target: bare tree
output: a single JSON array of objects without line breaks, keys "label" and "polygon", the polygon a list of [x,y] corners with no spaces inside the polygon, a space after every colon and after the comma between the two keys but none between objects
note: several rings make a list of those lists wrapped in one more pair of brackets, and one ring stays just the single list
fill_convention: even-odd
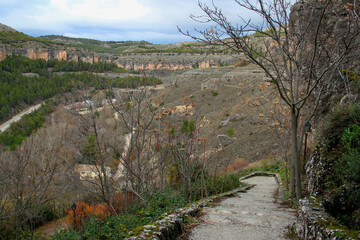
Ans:
[{"label": "bare tree", "polygon": [[233,52],[242,53],[263,69],[271,79],[279,94],[290,110],[291,128],[291,187],[290,196],[294,197],[296,188],[296,199],[302,198],[300,153],[304,133],[301,122],[307,122],[313,117],[325,91],[331,87],[331,81],[336,73],[337,68],[351,51],[357,42],[359,31],[359,1],[348,1],[346,6],[342,1],[322,0],[297,1],[285,0],[234,0],[240,8],[248,10],[262,19],[262,24],[254,24],[251,19],[240,19],[243,25],[233,24],[214,3],[211,7],[199,1],[198,5],[204,14],[204,16],[191,16],[197,22],[214,24],[210,29],[198,30],[194,33],[180,31],[195,40],[214,45],[225,47]]},{"label": "bare tree", "polygon": [[0,225],[7,223],[13,225],[14,234],[16,239],[20,239],[23,232],[30,232],[32,240],[35,227],[42,221],[44,208],[54,201],[59,185],[59,181],[56,188],[55,185],[61,174],[63,158],[58,157],[62,149],[62,143],[57,142],[57,136],[50,139],[45,143],[43,143],[45,130],[40,132],[42,137],[36,136],[32,137],[27,140],[20,146],[13,151],[0,152],[0,171],[1,181],[0,186],[1,190],[0,201]]},{"label": "bare tree", "polygon": [[121,130],[121,134],[124,134],[125,142],[123,146],[112,146],[117,152],[119,161],[118,170],[115,177],[116,179],[121,175],[125,176],[127,190],[131,191],[141,198],[143,193],[147,191],[156,185],[156,175],[159,174],[157,166],[159,152],[156,148],[157,143],[156,136],[156,125],[154,118],[158,107],[151,101],[150,92],[147,85],[148,77],[142,77],[141,82],[137,82],[137,89],[118,89],[108,86],[103,86],[108,92],[108,102],[120,121]]}]

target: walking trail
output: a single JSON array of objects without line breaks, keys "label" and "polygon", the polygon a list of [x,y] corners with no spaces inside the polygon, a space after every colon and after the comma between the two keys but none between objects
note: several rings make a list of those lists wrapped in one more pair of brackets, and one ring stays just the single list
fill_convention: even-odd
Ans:
[{"label": "walking trail", "polygon": [[234,196],[223,201],[213,208],[208,208],[203,210],[204,215],[201,218],[201,223],[192,229],[190,236],[191,240],[214,239],[228,240],[237,239],[255,240],[286,239],[287,226],[291,225],[295,220],[295,214],[289,209],[282,206],[278,201],[278,185],[274,177],[270,177],[257,176],[242,181],[249,184],[256,184],[256,186],[244,193],[239,193]]}]

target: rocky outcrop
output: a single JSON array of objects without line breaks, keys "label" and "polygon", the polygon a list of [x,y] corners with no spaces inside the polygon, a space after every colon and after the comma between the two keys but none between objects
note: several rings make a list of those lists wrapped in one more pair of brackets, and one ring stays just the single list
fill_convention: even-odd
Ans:
[{"label": "rocky outcrop", "polygon": [[226,135],[218,135],[217,138],[220,145],[220,146],[224,147],[230,144],[236,140],[236,138],[234,137],[232,138]]},{"label": "rocky outcrop", "polygon": [[306,198],[299,201],[298,214],[297,223],[296,221],[295,228],[296,232],[300,239],[308,240],[343,239],[356,239],[360,238],[360,233],[353,231],[347,229],[339,224],[336,220],[326,213],[324,208],[320,200],[315,198]]},{"label": "rocky outcrop", "polygon": [[204,68],[213,67],[225,63],[232,63],[237,60],[231,56],[227,55],[208,55],[208,56],[197,54],[190,54],[158,53],[155,54],[142,54],[122,55],[114,57],[113,62],[117,63],[119,66],[129,70],[178,70],[192,68]]},{"label": "rocky outcrop", "polygon": [[312,155],[310,157],[305,167],[307,179],[307,190],[311,196],[316,196],[322,192],[323,186],[323,181],[325,172],[325,165],[322,160],[319,148],[316,148]]},{"label": "rocky outcrop", "polygon": [[211,55],[191,54],[164,53],[134,54],[117,55],[104,53],[96,53],[83,49],[65,46],[58,44],[46,44],[37,42],[31,45],[31,42],[27,42],[21,47],[15,47],[8,44],[0,44],[0,61],[13,54],[18,54],[31,59],[45,59],[43,60],[55,59],[69,61],[81,61],[89,63],[95,63],[99,61],[106,62],[111,62],[117,64],[118,66],[128,70],[176,70],[196,68],[205,68],[217,66],[223,64],[228,64],[239,60],[229,55],[221,55],[215,54]]}]

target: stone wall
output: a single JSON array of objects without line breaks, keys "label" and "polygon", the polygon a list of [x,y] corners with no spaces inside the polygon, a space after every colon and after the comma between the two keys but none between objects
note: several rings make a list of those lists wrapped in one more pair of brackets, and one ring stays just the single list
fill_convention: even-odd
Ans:
[{"label": "stone wall", "polygon": [[295,229],[297,234],[301,239],[308,240],[317,239],[315,240],[332,239],[359,239],[360,235],[358,232],[349,230],[338,223],[338,221],[325,212],[325,210],[320,200],[315,198],[306,198],[299,201],[298,216],[297,221],[295,225]]},{"label": "stone wall", "polygon": [[[129,233],[137,236],[127,238],[126,240],[139,240],[148,239],[169,240],[176,239],[183,231],[183,227],[184,219],[188,216],[194,216],[205,207],[216,200],[220,198],[233,196],[235,194],[239,192],[245,192],[254,186],[252,185],[248,185],[222,194],[209,197],[201,200],[197,202],[191,204],[184,208],[178,209],[171,213],[166,213],[158,220],[154,222],[144,226],[137,232]],[[240,183],[243,180],[256,176],[274,176],[279,185],[281,182],[279,174],[275,173],[261,172],[255,172],[239,179]]]},{"label": "stone wall", "polygon": [[244,186],[246,187],[239,188],[232,191],[221,194],[207,198],[197,202],[193,203],[188,206],[184,208],[179,209],[171,213],[166,213],[158,220],[154,222],[144,226],[137,232],[131,233],[137,235],[126,239],[128,240],[141,240],[146,239],[169,240],[176,239],[183,231],[184,219],[188,216],[195,216],[203,208],[207,206],[214,201],[219,198],[232,196],[238,192],[245,192],[253,186]]}]

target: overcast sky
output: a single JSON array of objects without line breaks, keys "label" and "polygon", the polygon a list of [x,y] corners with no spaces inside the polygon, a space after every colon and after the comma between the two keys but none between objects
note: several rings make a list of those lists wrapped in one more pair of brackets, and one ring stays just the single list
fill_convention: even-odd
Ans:
[{"label": "overcast sky", "polygon": [[[145,40],[154,43],[172,43],[191,40],[178,32],[176,25],[184,29],[193,29],[197,24],[189,18],[190,14],[197,15],[201,13],[197,4],[197,0],[0,0],[0,22],[17,30],[35,37],[43,35],[61,35],[73,37],[91,38],[91,39],[120,41],[129,40]],[[246,16],[245,12],[241,12],[233,0],[213,0],[217,5],[222,8],[225,13],[229,15],[232,19],[236,19],[237,15]],[[202,2],[211,4],[211,0],[203,0]]]}]

